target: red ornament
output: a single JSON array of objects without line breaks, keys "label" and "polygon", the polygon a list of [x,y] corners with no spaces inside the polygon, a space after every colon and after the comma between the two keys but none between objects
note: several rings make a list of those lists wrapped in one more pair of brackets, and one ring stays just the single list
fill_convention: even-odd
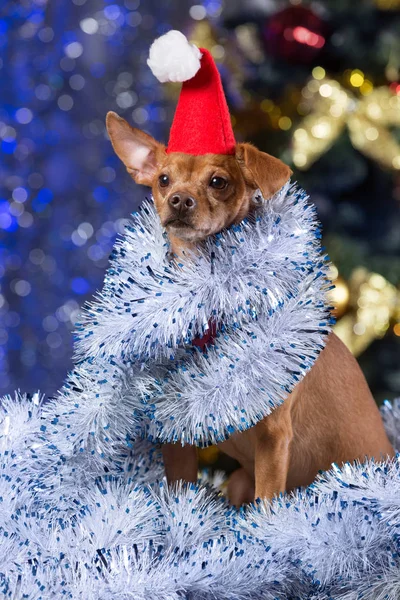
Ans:
[{"label": "red ornament", "polygon": [[319,54],[326,43],[327,29],[326,23],[317,15],[307,8],[300,6],[291,6],[281,11],[270,17],[264,26],[262,34],[266,50],[269,54],[286,60],[289,62],[306,64],[313,61]]}]

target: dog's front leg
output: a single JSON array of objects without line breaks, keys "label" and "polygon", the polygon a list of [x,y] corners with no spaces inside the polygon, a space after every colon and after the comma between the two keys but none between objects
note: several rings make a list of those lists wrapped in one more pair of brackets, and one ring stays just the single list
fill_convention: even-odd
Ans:
[{"label": "dog's front leg", "polygon": [[197,482],[198,464],[197,447],[192,445],[187,445],[183,446],[178,443],[168,443],[162,445],[162,451],[165,470],[168,483],[171,484],[181,480],[188,482]]},{"label": "dog's front leg", "polygon": [[287,402],[287,406],[283,405],[273,411],[270,415],[255,426],[255,463],[254,467],[255,481],[255,499],[260,498],[269,500],[280,493],[285,491],[290,457],[290,445],[293,435],[289,402]]}]

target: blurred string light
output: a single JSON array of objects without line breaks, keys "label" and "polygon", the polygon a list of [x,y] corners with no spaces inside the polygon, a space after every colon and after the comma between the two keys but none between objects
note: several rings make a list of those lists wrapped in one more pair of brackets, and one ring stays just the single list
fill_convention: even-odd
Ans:
[{"label": "blurred string light", "polygon": [[372,82],[367,79],[362,71],[355,69],[346,73],[349,85],[359,92],[358,96],[346,89],[338,82],[327,77],[323,67],[315,67],[312,72],[313,77],[302,91],[303,99],[299,106],[301,114],[308,113],[293,133],[293,162],[299,169],[307,169],[334,144],[339,135],[347,128],[353,146],[385,167],[400,171],[400,145],[390,128],[400,125],[400,96],[395,89],[385,86],[374,88]]},{"label": "blurred string light", "polygon": [[307,28],[302,26],[297,26],[293,28],[286,28],[284,31],[284,35],[285,39],[289,41],[294,40],[298,43],[313,47],[318,49],[323,47],[325,43],[325,38],[317,33],[313,32]]},{"label": "blurred string light", "polygon": [[[195,24],[199,22],[189,14],[193,1],[181,0],[179,15],[174,3],[161,4],[155,0],[124,0],[95,4],[82,0],[60,3],[54,11],[50,2],[36,0],[32,2],[7,2],[2,7],[0,19],[0,48],[7,61],[0,60],[0,82],[2,90],[2,103],[0,107],[0,199],[0,395],[18,387],[29,392],[39,388],[49,394],[58,388],[69,367],[72,350],[72,330],[81,305],[101,284],[116,235],[122,233],[129,215],[143,198],[143,190],[135,187],[126,175],[107,138],[104,123],[106,111],[115,109],[134,125],[145,128],[153,135],[165,141],[173,109],[162,88],[151,75],[143,58],[154,38],[171,27],[171,15],[175,17],[174,27],[183,28],[189,19]],[[220,14],[221,3],[209,1],[203,5],[207,17]]]}]

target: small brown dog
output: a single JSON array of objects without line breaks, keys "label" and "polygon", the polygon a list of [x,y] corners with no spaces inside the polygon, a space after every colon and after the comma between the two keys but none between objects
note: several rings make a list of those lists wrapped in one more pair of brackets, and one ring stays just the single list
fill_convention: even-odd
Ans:
[{"label": "small brown dog", "polygon": [[[341,463],[373,457],[378,460],[393,456],[394,452],[385,432],[379,412],[363,375],[356,361],[341,341],[332,333],[313,367],[280,407],[256,425],[243,433],[236,433],[228,440],[218,445],[222,451],[239,461],[242,466],[230,478],[228,493],[232,503],[238,505],[258,497],[270,499],[275,495],[311,483],[318,471],[330,469],[332,463]],[[194,250],[205,238],[243,219],[253,210],[253,194],[259,189],[266,200],[287,182],[292,171],[279,160],[258,150],[250,144],[237,144],[235,155],[208,154],[197,156],[177,152],[167,153],[164,146],[142,131],[133,128],[114,112],[107,114],[107,128],[115,151],[135,181],[151,187],[158,215],[169,236],[173,252],[180,256],[185,249]],[[168,482],[197,480],[198,461],[196,447],[188,445],[164,444],[163,455]]]}]

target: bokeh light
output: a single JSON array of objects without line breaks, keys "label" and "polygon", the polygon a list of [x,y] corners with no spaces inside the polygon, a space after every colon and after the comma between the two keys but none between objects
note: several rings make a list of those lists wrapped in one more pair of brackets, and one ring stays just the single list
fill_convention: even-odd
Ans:
[{"label": "bokeh light", "polygon": [[122,233],[126,219],[147,193],[134,184],[113,152],[104,127],[107,110],[115,110],[135,126],[142,127],[163,142],[167,139],[172,103],[149,72],[144,58],[153,39],[172,26],[182,29],[195,19],[189,13],[193,3],[183,0],[162,4],[155,1],[126,0],[111,3],[74,1],[59,3],[55,11],[49,2],[4,3],[0,17],[0,46],[7,61],[0,60],[1,103],[0,110],[0,315],[0,395],[18,389],[29,392],[39,389],[49,396],[59,388],[71,365],[73,330],[81,305],[101,286],[110,253],[117,233]]}]

